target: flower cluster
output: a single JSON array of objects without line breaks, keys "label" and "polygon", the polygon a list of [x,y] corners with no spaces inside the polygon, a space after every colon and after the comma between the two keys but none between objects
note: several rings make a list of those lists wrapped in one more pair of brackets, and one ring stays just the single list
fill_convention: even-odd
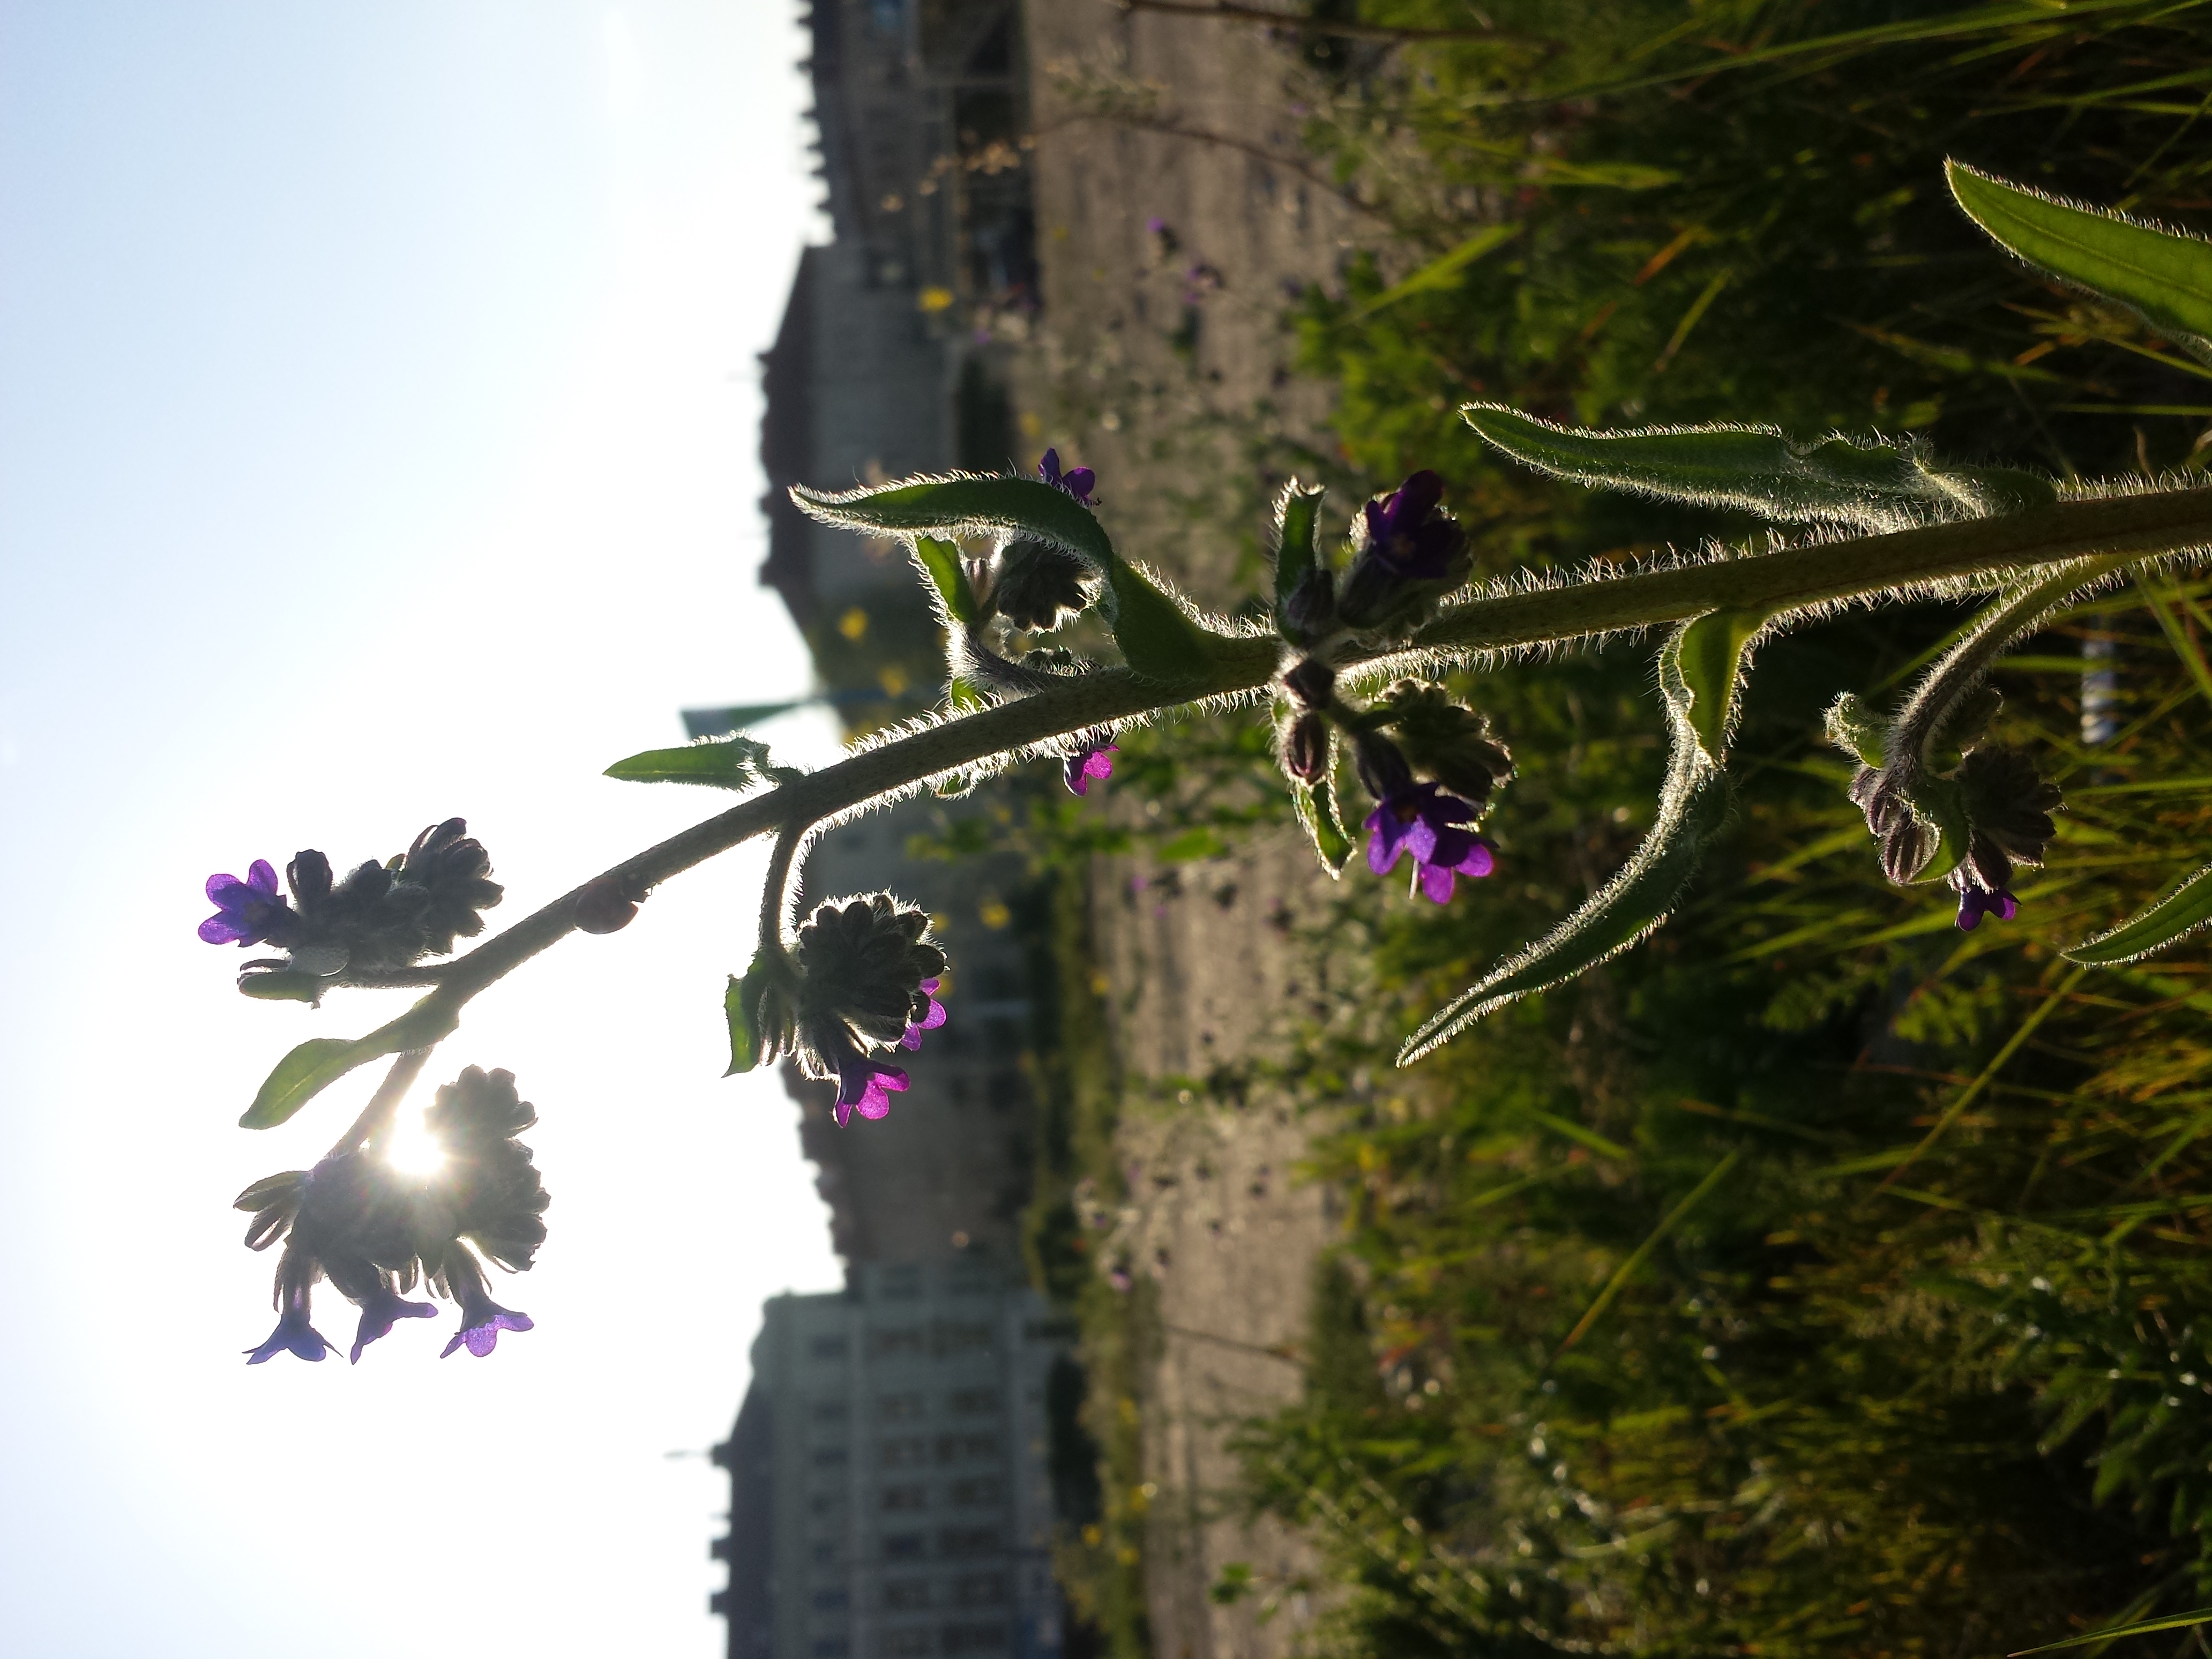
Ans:
[{"label": "flower cluster", "polygon": [[[998,548],[980,573],[977,586],[990,611],[1019,631],[1050,632],[1087,608],[1094,598],[1094,583],[1086,564],[1073,554],[1035,538],[1012,537]],[[1094,507],[1095,471],[1085,466],[1063,471],[1056,450],[1046,450],[1037,470],[1038,479],[1088,507]]]},{"label": "flower cluster", "polygon": [[919,1051],[923,1033],[943,1026],[948,1016],[937,997],[947,964],[942,951],[928,938],[929,918],[918,908],[881,893],[824,903],[799,930],[792,952],[771,954],[772,970],[747,975],[745,1017],[756,1032],[763,1060],[788,1053],[806,1077],[838,1083],[833,1115],[841,1127],[857,1114],[871,1121],[888,1115],[890,1096],[911,1086],[907,1072],[875,1054]]},{"label": "flower cluster", "polygon": [[405,852],[386,863],[366,861],[339,879],[325,854],[311,848],[296,854],[286,869],[289,901],[279,890],[275,870],[266,860],[254,860],[244,882],[227,873],[210,877],[205,890],[217,913],[199,925],[199,938],[210,944],[272,945],[288,952],[284,958],[249,963],[249,968],[317,981],[404,969],[427,956],[449,954],[459,938],[478,935],[485,926],[481,912],[499,903],[504,890],[491,879],[489,855],[458,817],[425,829]]},{"label": "flower cluster", "polygon": [[374,1145],[328,1157],[310,1170],[289,1171],[258,1181],[240,1195],[235,1207],[253,1212],[244,1242],[257,1251],[283,1244],[274,1280],[279,1324],[263,1345],[248,1352],[248,1364],[260,1364],[283,1352],[318,1362],[334,1347],[311,1323],[312,1290],[325,1279],[360,1310],[352,1361],[403,1319],[434,1316],[434,1304],[406,1298],[418,1284],[459,1306],[461,1323],[443,1352],[489,1355],[501,1330],[528,1330],[532,1322],[490,1299],[484,1262],[516,1273],[528,1270],[546,1232],[542,1217],[549,1201],[528,1149],[515,1138],[537,1121],[535,1109],[519,1098],[511,1073],[468,1067],[454,1083],[440,1088],[424,1121],[444,1156],[435,1172],[415,1176],[395,1168]]}]

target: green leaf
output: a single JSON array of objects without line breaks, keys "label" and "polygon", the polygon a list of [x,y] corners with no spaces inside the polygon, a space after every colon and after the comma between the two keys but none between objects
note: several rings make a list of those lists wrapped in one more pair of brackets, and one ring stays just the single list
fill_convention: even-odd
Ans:
[{"label": "green leaf", "polygon": [[359,1040],[314,1038],[297,1045],[274,1068],[239,1121],[241,1127],[260,1130],[283,1124],[327,1085],[369,1061],[410,1048],[430,1047],[456,1028],[459,1017],[434,1001],[434,992],[404,1015]]},{"label": "green leaf", "polygon": [[732,1058],[725,1076],[742,1074],[753,1069],[759,1062],[761,1046],[757,1024],[759,983],[763,970],[757,961],[743,977],[730,975],[725,996],[725,1009]]},{"label": "green leaf", "polygon": [[1212,637],[1170,598],[1132,565],[1117,559],[1109,573],[1109,623],[1116,644],[1130,668],[1142,677],[1170,686],[1198,683],[1205,679],[1214,660]]},{"label": "green leaf", "polygon": [[1345,830],[1340,818],[1332,781],[1328,777],[1311,787],[1293,779],[1291,787],[1297,814],[1310,839],[1323,867],[1333,878],[1340,877],[1355,849],[1355,842]]},{"label": "green leaf", "polygon": [[1118,562],[1110,541],[1094,513],[1065,492],[1036,480],[1015,477],[958,475],[912,479],[842,493],[828,493],[795,485],[789,493],[801,510],[823,522],[868,533],[910,537],[921,534],[949,538],[967,533],[1000,532],[1033,537],[1073,551],[1103,574]]},{"label": "green leaf", "polygon": [[1741,687],[1745,647],[1766,621],[1765,611],[1724,609],[1692,620],[1680,632],[1675,653],[1687,700],[1687,718],[1707,757],[1717,766],[1724,760],[1726,743]]},{"label": "green leaf", "polygon": [[917,535],[912,542],[914,560],[929,580],[950,623],[964,629],[975,622],[979,607],[957,544],[927,535]]},{"label": "green leaf", "polygon": [[2109,210],[2073,205],[2018,186],[1952,160],[1945,167],[1954,195],[1965,212],[2005,248],[2033,265],[2137,312],[2151,326],[2203,362],[2212,362],[2212,242],[2144,224]]},{"label": "green leaf", "polygon": [[2176,941],[2212,921],[2212,865],[2195,872],[2177,889],[2115,928],[2088,939],[2062,953],[2070,961],[2091,966],[2111,966],[2133,962]]},{"label": "green leaf", "polygon": [[672,781],[739,790],[750,788],[767,780],[782,781],[791,774],[789,769],[770,766],[767,744],[735,732],[724,736],[702,738],[684,746],[645,751],[622,760],[605,769],[605,776],[631,781]]},{"label": "green leaf", "polygon": [[1318,559],[1319,510],[1326,490],[1321,486],[1308,488],[1294,477],[1286,485],[1277,502],[1278,543],[1273,590],[1278,610]]},{"label": "green leaf", "polygon": [[1522,997],[1561,985],[1638,943],[1664,923],[1697,868],[1705,848],[1725,822],[1729,798],[1725,775],[1708,757],[1690,718],[1692,701],[1678,655],[1686,628],[1672,637],[1660,655],[1661,685],[1666,699],[1672,748],[1669,768],[1655,823],[1626,865],[1548,936],[1510,957],[1425,1022],[1401,1050],[1396,1064],[1408,1066],[1489,1014]]},{"label": "green leaf", "polygon": [[1604,431],[1563,428],[1501,406],[1474,404],[1461,411],[1470,426],[1493,446],[1533,468],[1595,487],[1625,489],[1700,505],[1738,508],[1775,520],[1835,522],[1876,531],[2014,509],[2022,498],[2053,499],[2050,486],[2027,473],[1932,471],[1904,447],[1860,445],[1838,436],[1811,445],[1796,445],[1775,428],[1731,425]]},{"label": "green leaf", "polygon": [[2027,1656],[2116,1640],[2124,1637],[2168,1631],[2212,1623],[2212,1607],[2154,1620],[2094,1631],[2053,1643],[2017,1651],[2007,1656],[2007,1659],[2026,1659]]},{"label": "green leaf", "polygon": [[240,975],[237,987],[242,994],[260,1000],[292,1000],[313,1005],[318,1002],[329,981],[315,975],[299,972],[251,972]]}]

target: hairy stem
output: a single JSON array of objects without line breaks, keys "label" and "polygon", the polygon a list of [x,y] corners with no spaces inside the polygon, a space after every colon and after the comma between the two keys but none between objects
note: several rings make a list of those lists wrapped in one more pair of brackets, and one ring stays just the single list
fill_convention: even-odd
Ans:
[{"label": "hairy stem", "polygon": [[[1475,599],[1450,608],[1405,646],[1357,655],[1344,666],[1381,676],[1429,654],[1508,651],[1676,622],[1724,608],[1765,609],[1780,619],[1828,604],[2107,555],[2115,562],[2175,554],[2203,555],[2212,544],[2212,488],[2061,503],[2018,515],[1945,525]],[[1170,708],[1249,698],[1279,672],[1286,647],[1276,638],[1214,638],[1212,659],[1201,677],[1170,684],[1115,668],[1054,682],[1048,689],[887,742],[732,807],[605,871],[629,892],[642,892],[754,836],[775,830],[794,837],[821,821],[979,763]],[[449,1013],[574,930],[580,886],[453,960],[422,1006],[425,1014]]]},{"label": "hairy stem", "polygon": [[763,885],[759,919],[758,951],[765,957],[785,951],[791,875],[798,851],[804,842],[808,824],[787,823],[776,837]]}]

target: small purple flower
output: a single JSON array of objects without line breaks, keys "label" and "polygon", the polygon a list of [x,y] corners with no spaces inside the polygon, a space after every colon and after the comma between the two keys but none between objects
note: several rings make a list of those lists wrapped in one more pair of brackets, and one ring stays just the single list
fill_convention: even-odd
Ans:
[{"label": "small purple flower", "polygon": [[289,1352],[303,1360],[318,1363],[335,1350],[334,1346],[313,1329],[310,1322],[310,1291],[303,1285],[287,1291],[280,1321],[270,1337],[256,1349],[246,1351],[248,1364],[262,1364],[282,1352]]},{"label": "small purple flower", "polygon": [[2002,921],[2011,921],[2017,913],[2018,901],[2008,890],[2001,890],[1992,892],[1970,884],[1961,887],[1956,925],[1962,931],[1973,931],[1986,915],[1994,915]]},{"label": "small purple flower", "polygon": [[839,1090],[832,1116],[839,1127],[846,1127],[855,1112],[872,1121],[886,1117],[890,1109],[890,1094],[907,1091],[911,1084],[908,1074],[902,1068],[884,1065],[854,1048],[838,1059]]},{"label": "small purple flower", "polygon": [[534,1328],[534,1322],[526,1314],[507,1310],[492,1301],[480,1281],[473,1285],[462,1287],[462,1325],[442,1351],[440,1358],[449,1357],[465,1346],[472,1356],[483,1358],[495,1350],[500,1331],[524,1332]]},{"label": "small purple flower", "polygon": [[356,1337],[350,1352],[349,1363],[357,1364],[365,1347],[388,1334],[400,1318],[435,1317],[437,1309],[430,1303],[405,1300],[387,1285],[380,1284],[362,1304]]},{"label": "small purple flower", "polygon": [[1086,796],[1092,781],[1103,781],[1110,777],[1113,768],[1111,756],[1118,751],[1118,746],[1110,743],[1088,744],[1076,754],[1064,760],[1064,778],[1067,788],[1077,796]]},{"label": "small purple flower", "polygon": [[946,1022],[948,1016],[943,1006],[934,999],[941,983],[941,979],[932,978],[921,981],[918,988],[928,997],[928,1008],[925,1018],[919,1023],[909,1023],[899,1046],[911,1052],[919,1052],[923,1032],[942,1027]]},{"label": "small purple flower", "polygon": [[1056,448],[1048,448],[1042,457],[1038,469],[1039,478],[1048,484],[1064,492],[1087,507],[1095,505],[1090,498],[1096,482],[1096,473],[1090,467],[1076,467],[1063,473]]},{"label": "small purple flower", "polygon": [[1451,897],[1456,876],[1487,877],[1496,866],[1492,848],[1472,830],[1480,813],[1474,805],[1431,782],[1417,784],[1390,795],[1366,818],[1369,866],[1377,875],[1389,872],[1405,851],[1413,854],[1415,886],[1419,891],[1441,905]]},{"label": "small purple flower", "polygon": [[234,942],[250,946],[288,930],[291,914],[288,902],[279,891],[276,872],[266,860],[254,860],[244,882],[227,872],[210,876],[205,889],[207,897],[217,906],[217,914],[199,924],[198,937],[209,944],[220,945]]},{"label": "small purple flower", "polygon": [[1425,470],[1413,473],[1385,500],[1368,501],[1364,509],[1368,552],[1401,580],[1444,580],[1464,538],[1454,522],[1433,517],[1443,499],[1443,482],[1436,471]]}]

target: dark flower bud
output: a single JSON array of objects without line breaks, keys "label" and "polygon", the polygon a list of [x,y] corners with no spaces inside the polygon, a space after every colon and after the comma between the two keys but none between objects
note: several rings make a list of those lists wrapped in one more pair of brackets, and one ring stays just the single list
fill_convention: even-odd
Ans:
[{"label": "dark flower bud", "polygon": [[1942,839],[1939,827],[1916,814],[1911,802],[1885,770],[1863,765],[1855,775],[1848,792],[1850,799],[1861,807],[1869,827],[1878,841],[1881,865],[1887,879],[1900,886],[1914,880],[1936,854]]},{"label": "dark flower bud", "polygon": [[1278,622],[1282,635],[1296,645],[1305,646],[1318,641],[1334,631],[1338,620],[1334,572],[1317,561],[1310,566],[1279,603]]},{"label": "dark flower bud", "polygon": [[2051,814],[2063,804],[2058,786],[2039,775],[2031,758],[2016,748],[1978,747],[1966,756],[1956,777],[1970,830],[1961,868],[1981,890],[1994,894],[2008,890],[2015,865],[2040,866],[2056,828]]},{"label": "dark flower bud", "polygon": [[1287,774],[1310,786],[1320,782],[1328,773],[1331,757],[1331,732],[1326,716],[1309,710],[1291,724],[1283,744],[1282,763]]},{"label": "dark flower bud", "polygon": [[921,1033],[943,1023],[944,1014],[933,999],[947,965],[943,953],[927,937],[927,915],[882,893],[823,905],[799,931],[794,957],[799,979],[792,1008],[793,1053],[805,1076],[839,1082],[836,1119],[842,1125],[856,1109],[866,1117],[881,1117],[889,1109],[888,1094],[908,1086],[904,1070],[871,1058],[866,1050],[919,1047]]},{"label": "dark flower bud", "polygon": [[574,918],[579,930],[593,934],[607,934],[623,929],[637,915],[639,904],[629,897],[618,877],[603,875],[585,884],[579,891],[574,903]]},{"label": "dark flower bud", "polygon": [[420,890],[423,902],[416,908],[426,951],[437,956],[451,952],[457,937],[476,937],[486,926],[480,912],[501,903],[504,888],[489,879],[489,856],[480,842],[466,835],[466,821],[456,817],[425,829],[398,862],[397,885]]},{"label": "dark flower bud", "polygon": [[1335,671],[1328,665],[1315,659],[1307,658],[1301,660],[1283,676],[1283,685],[1302,708],[1316,710],[1326,708],[1333,695],[1336,677]]},{"label": "dark flower bud", "polygon": [[1431,611],[1437,599],[1466,582],[1473,562],[1466,537],[1455,520],[1441,509],[1443,481],[1434,471],[1422,471],[1411,475],[1397,490],[1368,502],[1355,526],[1356,551],[1338,604],[1339,617],[1347,627],[1371,630],[1404,630],[1418,624]]},{"label": "dark flower bud", "polygon": [[1412,788],[1414,781],[1410,766],[1401,750],[1389,738],[1376,732],[1360,732],[1352,736],[1355,768],[1364,787],[1376,801],[1388,801],[1403,795]]},{"label": "dark flower bud", "polygon": [[1042,542],[1025,538],[1010,540],[994,557],[989,580],[990,600],[998,613],[1017,629],[1048,632],[1085,609],[1091,601],[1085,564],[1073,555]]},{"label": "dark flower bud", "polygon": [[542,1214],[550,1203],[529,1148],[514,1139],[538,1121],[534,1106],[520,1099],[512,1073],[470,1066],[453,1084],[440,1087],[424,1122],[447,1153],[433,1191],[446,1207],[451,1237],[467,1239],[487,1258],[511,1272],[526,1271],[547,1234]]},{"label": "dark flower bud", "polygon": [[1380,702],[1414,772],[1433,778],[1449,791],[1480,806],[1495,787],[1512,777],[1513,767],[1510,751],[1491,735],[1486,716],[1454,702],[1442,687],[1410,680],[1399,683]]}]

